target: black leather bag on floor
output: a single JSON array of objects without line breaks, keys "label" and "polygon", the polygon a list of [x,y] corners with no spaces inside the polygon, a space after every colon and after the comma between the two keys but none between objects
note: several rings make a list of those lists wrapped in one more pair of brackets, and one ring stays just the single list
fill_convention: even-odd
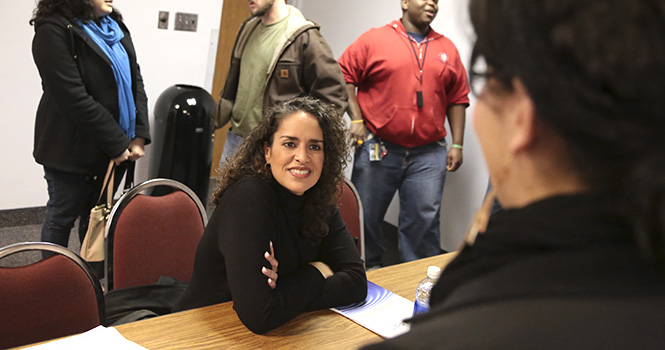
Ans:
[{"label": "black leather bag on floor", "polygon": [[171,313],[172,308],[185,289],[187,284],[172,277],[160,277],[156,284],[130,287],[112,290],[105,294],[106,318],[106,322],[105,326],[115,326],[148,318],[155,317]]}]

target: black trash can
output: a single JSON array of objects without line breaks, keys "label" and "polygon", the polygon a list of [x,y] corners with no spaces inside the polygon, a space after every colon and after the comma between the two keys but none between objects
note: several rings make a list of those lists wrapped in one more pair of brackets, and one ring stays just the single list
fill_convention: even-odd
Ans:
[{"label": "black trash can", "polygon": [[198,196],[204,205],[207,205],[213,147],[211,121],[211,116],[215,103],[211,95],[203,89],[195,86],[178,84],[167,88],[157,99],[154,109],[155,122],[151,129],[152,139],[149,172],[149,178],[169,178],[179,181],[191,188]]}]

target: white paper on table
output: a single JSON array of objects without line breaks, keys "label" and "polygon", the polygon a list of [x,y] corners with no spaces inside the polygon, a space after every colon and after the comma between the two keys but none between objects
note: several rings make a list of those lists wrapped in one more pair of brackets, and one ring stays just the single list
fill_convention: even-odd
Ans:
[{"label": "white paper on table", "polygon": [[66,338],[57,340],[42,344],[26,348],[32,350],[56,350],[65,349],[69,350],[86,349],[106,350],[117,349],[140,350],[145,350],[147,349],[127,339],[123,336],[114,328],[107,328],[103,326],[99,326],[86,332]]},{"label": "white paper on table", "polygon": [[330,309],[357,323],[375,333],[385,338],[392,338],[408,331],[410,326],[402,321],[412,317],[414,304],[410,301],[380,286],[368,281],[368,292],[365,301],[341,307]]}]

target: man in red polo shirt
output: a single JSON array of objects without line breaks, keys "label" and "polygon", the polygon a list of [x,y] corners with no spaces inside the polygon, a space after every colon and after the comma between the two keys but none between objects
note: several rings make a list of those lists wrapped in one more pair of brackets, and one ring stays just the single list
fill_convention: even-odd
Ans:
[{"label": "man in red polo shirt", "polygon": [[[349,113],[351,117],[351,135],[361,146],[356,150],[352,179],[359,192],[363,204],[364,212],[367,268],[380,266],[384,250],[381,244],[383,218],[396,190],[400,193],[400,207],[398,235],[400,254],[405,262],[440,253],[440,209],[446,172],[457,170],[462,163],[463,136],[469,89],[466,72],[455,46],[449,39],[431,29],[430,25],[438,11],[438,0],[401,0],[403,18],[382,27],[370,29],[349,46],[339,60],[349,93]],[[450,123],[452,143],[450,149],[446,143],[445,119]]]}]

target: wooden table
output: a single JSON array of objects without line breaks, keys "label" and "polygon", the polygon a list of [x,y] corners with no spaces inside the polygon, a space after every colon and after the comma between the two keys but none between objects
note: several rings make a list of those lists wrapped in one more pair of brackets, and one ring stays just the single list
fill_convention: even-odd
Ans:
[{"label": "wooden table", "polygon": [[[356,349],[367,344],[380,341],[382,338],[350,320],[329,310],[305,313],[283,326],[264,335],[258,335],[251,332],[241,323],[232,307],[232,301],[118,326],[115,328],[127,338],[149,349],[296,349],[305,348],[328,349]],[[416,286],[425,276],[429,265],[445,266],[456,254],[450,253],[406,263],[382,268],[366,273],[369,280],[412,301],[414,300]]]}]

